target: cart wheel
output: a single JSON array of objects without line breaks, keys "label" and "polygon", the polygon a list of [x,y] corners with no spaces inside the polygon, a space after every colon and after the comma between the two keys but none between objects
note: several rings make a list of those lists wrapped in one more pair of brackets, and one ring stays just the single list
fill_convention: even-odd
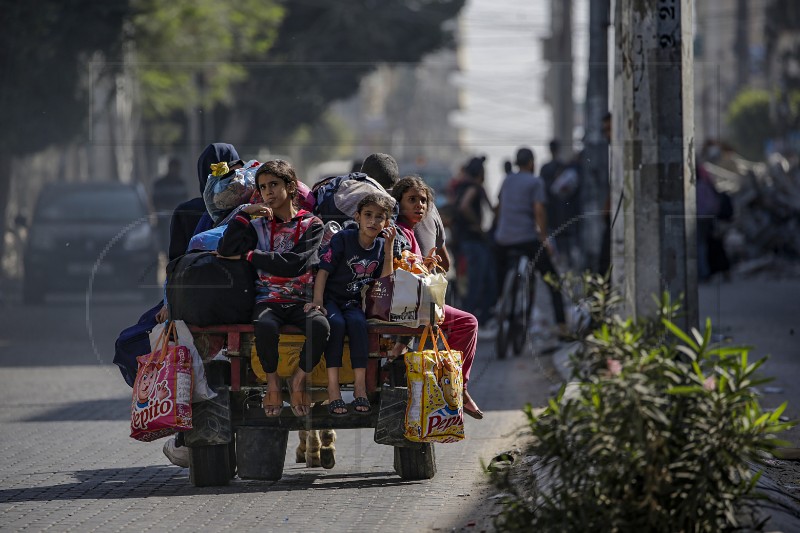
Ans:
[{"label": "cart wheel", "polygon": [[201,446],[190,447],[189,461],[190,481],[195,487],[220,486],[228,485],[231,478],[231,468],[229,457],[230,444],[219,444],[215,445]]},{"label": "cart wheel", "polygon": [[436,464],[433,444],[427,442],[424,446],[411,448],[409,447],[394,447],[394,468],[396,472],[402,479],[409,480],[413,480],[432,479],[436,473]]},{"label": "cart wheel", "polygon": [[237,472],[236,447],[235,442],[236,442],[235,431],[232,434],[231,443],[227,444],[228,450],[230,473],[230,479],[235,479]]}]

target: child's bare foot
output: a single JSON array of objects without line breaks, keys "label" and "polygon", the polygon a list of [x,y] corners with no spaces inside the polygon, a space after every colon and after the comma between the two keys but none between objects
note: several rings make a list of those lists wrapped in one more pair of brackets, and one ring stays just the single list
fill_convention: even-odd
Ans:
[{"label": "child's bare foot", "polygon": [[262,404],[266,416],[271,418],[279,416],[282,410],[283,402],[280,395],[280,391],[276,390],[271,390],[263,397]]},{"label": "child's bare foot", "polygon": [[464,389],[463,394],[463,412],[468,415],[476,419],[483,419],[483,413],[471,397],[466,389]]},{"label": "child's bare foot", "polygon": [[290,378],[288,384],[290,395],[290,403],[292,411],[297,417],[306,417],[310,412],[311,406],[311,402],[308,394],[305,390],[305,373],[299,370]]}]

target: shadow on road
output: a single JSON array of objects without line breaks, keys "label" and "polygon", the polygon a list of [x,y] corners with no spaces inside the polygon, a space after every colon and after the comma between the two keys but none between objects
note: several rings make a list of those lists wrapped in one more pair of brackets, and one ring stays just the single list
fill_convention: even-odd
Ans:
[{"label": "shadow on road", "polygon": [[131,399],[98,399],[73,402],[60,405],[43,413],[24,419],[23,422],[48,422],[71,421],[117,421],[130,419],[131,413]]},{"label": "shadow on road", "polygon": [[413,485],[423,483],[418,481],[404,481],[391,472],[375,473],[332,474],[321,472],[285,473],[283,479],[276,482],[234,479],[229,486],[197,488],[190,484],[188,470],[173,466],[151,466],[140,468],[123,468],[80,470],[72,472],[78,482],[18,489],[0,489],[0,503],[60,500],[106,499],[127,499],[214,494],[243,494],[276,491],[282,492],[314,490],[349,489],[380,489],[390,486]]}]

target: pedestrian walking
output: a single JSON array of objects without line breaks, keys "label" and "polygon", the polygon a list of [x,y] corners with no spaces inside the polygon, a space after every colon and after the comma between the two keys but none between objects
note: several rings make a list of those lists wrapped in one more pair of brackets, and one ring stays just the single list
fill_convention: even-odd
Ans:
[{"label": "pedestrian walking", "polygon": [[494,211],[483,185],[485,177],[484,157],[473,157],[464,168],[466,179],[458,186],[454,216],[454,229],[461,253],[464,257],[467,267],[467,288],[464,304],[465,310],[475,315],[480,324],[486,324],[492,316],[492,302],[496,289],[493,273],[493,260],[488,232],[484,231],[484,208]]}]

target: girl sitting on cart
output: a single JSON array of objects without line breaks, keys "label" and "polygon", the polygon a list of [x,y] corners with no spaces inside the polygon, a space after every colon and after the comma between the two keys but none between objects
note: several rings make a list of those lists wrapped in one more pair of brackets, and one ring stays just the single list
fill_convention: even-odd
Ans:
[{"label": "girl sitting on cart", "polygon": [[218,245],[217,251],[220,257],[230,259],[247,259],[257,269],[254,320],[254,326],[257,355],[267,375],[268,391],[263,400],[263,407],[267,417],[279,417],[283,404],[280,394],[280,381],[277,373],[279,335],[280,327],[285,324],[297,326],[305,332],[306,339],[301,352],[299,366],[288,381],[291,408],[294,414],[301,417],[309,414],[311,406],[310,396],[305,390],[307,376],[319,362],[328,339],[329,331],[328,321],[319,309],[306,306],[312,297],[313,275],[312,270],[323,235],[322,221],[306,210],[298,210],[295,204],[298,187],[295,171],[287,161],[273,160],[265,163],[257,170],[255,178],[264,203],[250,204],[231,220]]},{"label": "girl sitting on cart", "polygon": [[390,217],[393,207],[391,198],[370,193],[359,201],[355,218],[359,228],[341,230],[332,237],[329,248],[322,254],[315,283],[313,301],[305,306],[307,310],[320,310],[327,315],[330,326],[330,335],[325,353],[328,380],[329,412],[332,416],[343,416],[347,414],[347,406],[342,399],[339,384],[339,369],[342,365],[344,337],[348,335],[351,361],[354,374],[354,400],[351,405],[356,414],[370,414],[371,408],[366,392],[366,370],[368,359],[368,336],[366,316],[361,306],[361,287],[371,279],[390,275],[393,270],[393,256],[392,252],[396,231],[390,224]]},{"label": "girl sitting on cart", "polygon": [[[471,314],[447,305],[444,309],[444,322],[440,325],[452,348],[462,352],[463,360],[463,412],[476,419],[483,419],[483,413],[468,393],[467,386],[477,345],[477,336],[478,320]],[[399,228],[409,240],[414,254],[421,255],[421,251],[414,235],[414,228],[428,213],[429,206],[433,205],[433,191],[421,178],[414,176],[407,176],[394,183],[391,193],[399,205],[400,212],[397,222]],[[399,355],[399,351],[393,350],[393,356]],[[428,255],[433,256],[436,252],[435,248]]]}]

